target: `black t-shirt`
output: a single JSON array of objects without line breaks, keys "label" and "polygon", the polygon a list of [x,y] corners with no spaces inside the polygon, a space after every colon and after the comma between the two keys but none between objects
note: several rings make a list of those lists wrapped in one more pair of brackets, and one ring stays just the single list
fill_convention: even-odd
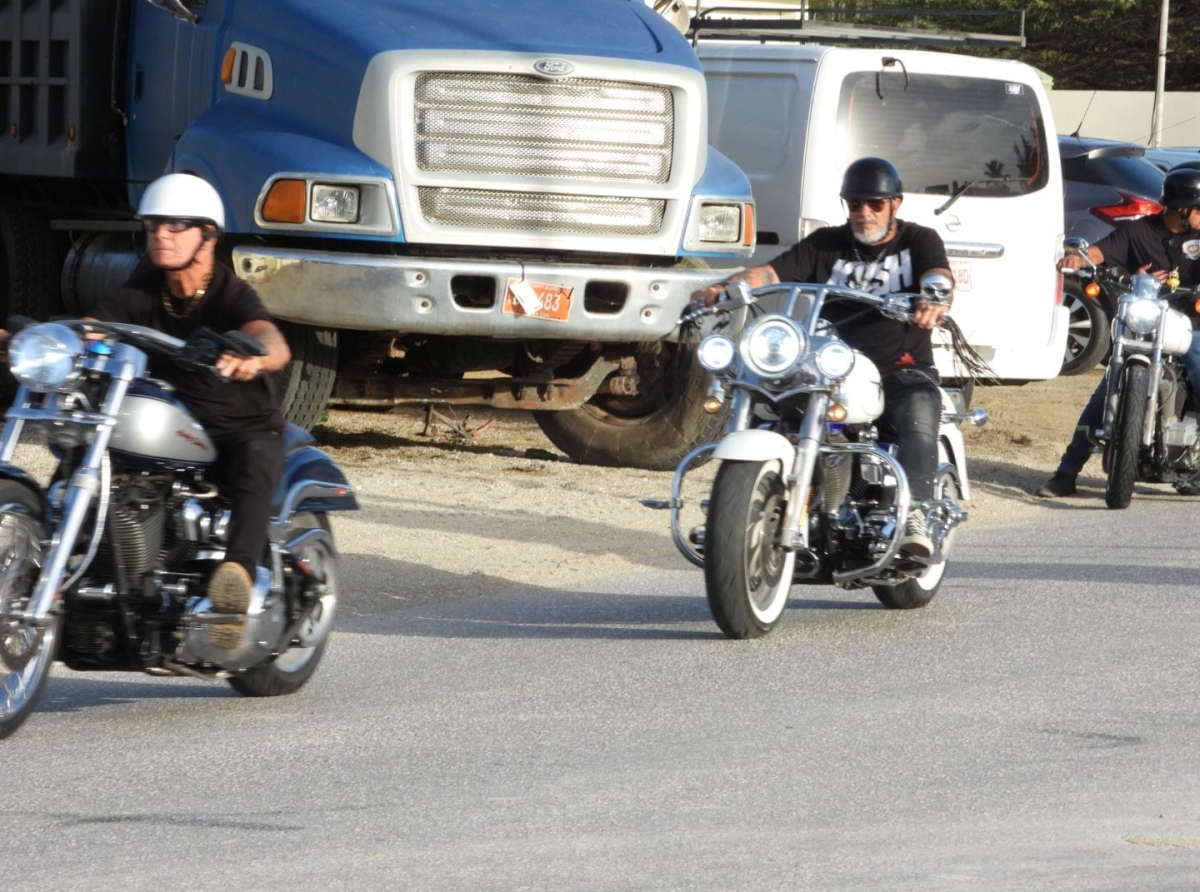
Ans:
[{"label": "black t-shirt", "polygon": [[[182,320],[171,316],[164,307],[164,274],[156,268],[139,271],[120,289],[104,298],[91,311],[98,320],[143,325],[183,339],[202,326],[222,333],[238,329],[252,320],[271,320],[270,315],[252,287],[236,277],[228,267],[218,262],[205,294]],[[170,383],[198,421],[211,433],[217,435],[234,431],[279,431],[284,422],[275,374],[260,374],[250,381],[227,381],[213,375],[185,370],[161,356],[150,354],[150,367],[152,375]],[[180,313],[185,308],[177,301],[174,305]]]},{"label": "black t-shirt", "polygon": [[1162,213],[1122,222],[1108,234],[1096,242],[1095,246],[1103,253],[1105,265],[1120,267],[1130,272],[1135,272],[1144,265],[1150,264],[1149,272],[1160,270],[1169,271],[1177,265],[1177,243],[1183,238],[1168,231]]},{"label": "black t-shirt", "polygon": [[[898,220],[895,235],[888,242],[874,246],[863,245],[854,238],[849,224],[819,229],[769,263],[782,282],[806,282],[836,284],[876,294],[919,293],[919,276],[932,269],[949,269],[944,243],[934,230],[917,224]],[[840,336],[884,370],[893,366],[934,365],[930,330],[888,318],[858,303],[831,301],[821,314],[834,324]]]}]

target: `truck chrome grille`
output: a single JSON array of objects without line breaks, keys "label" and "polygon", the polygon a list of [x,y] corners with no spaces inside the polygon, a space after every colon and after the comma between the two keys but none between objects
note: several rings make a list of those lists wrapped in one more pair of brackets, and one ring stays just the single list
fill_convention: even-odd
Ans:
[{"label": "truck chrome grille", "polygon": [[670,177],[673,148],[674,108],[672,92],[663,86],[594,79],[547,80],[525,75],[446,72],[425,72],[416,79],[414,112],[416,163],[423,172],[479,174],[528,178],[584,180],[631,184],[664,184]]},{"label": "truck chrome grille", "polygon": [[418,191],[423,216],[432,223],[441,225],[560,233],[646,235],[657,233],[661,227],[666,201],[640,198],[617,198],[587,195],[573,195],[434,187],[421,187]]}]

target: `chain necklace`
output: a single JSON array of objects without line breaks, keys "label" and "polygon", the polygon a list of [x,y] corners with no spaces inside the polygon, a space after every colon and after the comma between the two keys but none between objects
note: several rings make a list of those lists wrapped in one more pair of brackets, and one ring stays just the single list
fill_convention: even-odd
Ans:
[{"label": "chain necklace", "polygon": [[164,309],[172,318],[179,320],[187,318],[205,295],[212,278],[212,272],[208,272],[202,282],[201,285],[187,302],[186,308],[181,312],[175,309],[172,297],[165,276],[161,290],[161,296]]}]

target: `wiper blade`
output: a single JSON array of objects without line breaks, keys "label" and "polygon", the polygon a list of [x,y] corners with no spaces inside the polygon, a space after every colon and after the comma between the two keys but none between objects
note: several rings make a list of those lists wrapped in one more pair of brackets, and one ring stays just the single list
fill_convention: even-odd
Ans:
[{"label": "wiper blade", "polygon": [[952,192],[946,202],[933,211],[934,215],[940,215],[945,211],[974,185],[982,183],[1002,183],[1026,179],[1020,176],[1005,176],[1003,177],[981,177],[968,180]]}]

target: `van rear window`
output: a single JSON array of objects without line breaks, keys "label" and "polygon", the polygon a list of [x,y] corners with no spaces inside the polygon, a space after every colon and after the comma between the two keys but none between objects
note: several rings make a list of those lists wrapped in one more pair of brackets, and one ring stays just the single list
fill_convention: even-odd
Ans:
[{"label": "van rear window", "polygon": [[991,79],[924,74],[907,74],[893,67],[874,73],[856,73],[845,80],[840,98],[839,121],[844,137],[844,164],[865,156],[886,157],[899,169],[906,192],[950,195],[972,182],[963,194],[980,197],[1004,197],[1028,194],[1044,187],[1048,180],[1045,128],[1035,93],[1024,84]]}]

